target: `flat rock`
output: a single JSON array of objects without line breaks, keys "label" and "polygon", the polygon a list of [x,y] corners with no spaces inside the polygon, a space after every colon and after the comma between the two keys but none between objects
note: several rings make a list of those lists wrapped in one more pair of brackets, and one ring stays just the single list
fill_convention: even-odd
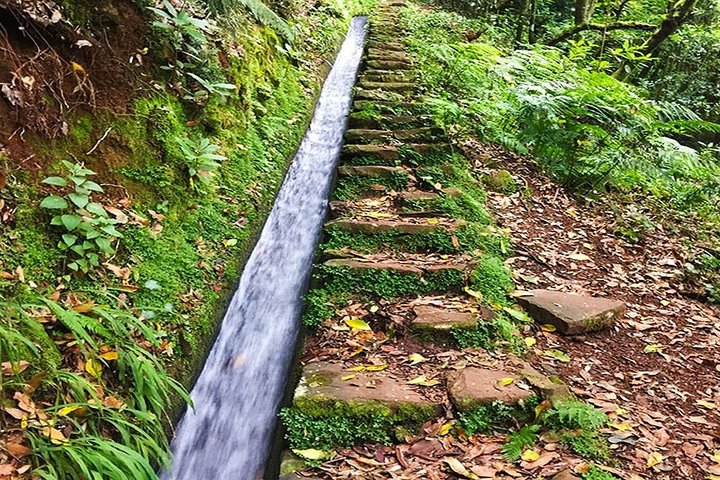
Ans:
[{"label": "flat rock", "polygon": [[408,141],[431,141],[434,137],[439,135],[438,130],[428,127],[424,128],[404,129],[389,130],[385,129],[348,129],[345,135],[346,141],[357,144],[380,143],[386,143],[393,140]]},{"label": "flat rock", "polygon": [[403,274],[422,276],[426,273],[435,273],[452,270],[462,272],[466,272],[474,266],[470,263],[452,263],[430,264],[426,265],[402,261],[388,260],[371,260],[352,258],[334,258],[325,262],[324,265],[337,268],[348,268],[354,270],[391,270]]},{"label": "flat rock", "polygon": [[[432,406],[437,404],[421,395],[403,380],[394,378],[388,375],[386,371],[376,372],[352,372],[346,371],[340,362],[318,362],[309,364],[304,367],[302,377],[295,392],[294,405],[303,412],[303,405],[317,404],[318,402],[333,401],[347,402],[355,405],[370,402],[383,404],[392,408],[409,406]],[[354,375],[353,379],[341,380],[350,374]],[[304,413],[313,414],[309,411]]]},{"label": "flat rock", "polygon": [[378,48],[368,48],[367,58],[371,59],[399,61],[399,62],[410,63],[411,59],[408,54],[403,51],[391,50],[386,50]]},{"label": "flat rock", "polygon": [[367,63],[368,67],[381,70],[406,70],[412,68],[411,64],[403,61],[385,60],[376,60],[368,60]]},{"label": "flat rock", "polygon": [[414,83],[406,82],[400,82],[378,81],[360,80],[357,85],[361,88],[367,90],[371,90],[376,89],[395,92],[413,92],[416,87]]},{"label": "flat rock", "polygon": [[379,89],[368,89],[357,87],[355,94],[355,98],[359,100],[371,100],[375,101],[398,102],[406,101],[406,96],[398,92]]},{"label": "flat rock", "polygon": [[467,329],[476,327],[478,323],[478,316],[472,313],[428,305],[417,305],[413,310],[417,317],[411,321],[411,327],[416,330],[423,331],[435,331],[446,332],[453,328],[465,328]]},{"label": "flat rock", "polygon": [[430,124],[431,120],[427,117],[412,115],[382,115],[370,117],[356,113],[352,113],[349,118],[349,124],[351,129],[394,129],[401,128],[405,129],[410,128],[425,128]]},{"label": "flat rock", "polygon": [[364,177],[374,177],[389,178],[396,174],[406,172],[402,167],[376,166],[371,165],[369,166],[342,166],[338,167],[338,174],[343,177],[355,176]]},{"label": "flat rock", "polygon": [[410,235],[416,234],[431,233],[438,231],[455,231],[463,222],[457,222],[449,225],[422,223],[412,222],[401,220],[375,219],[370,220],[360,219],[338,219],[326,222],[326,227],[333,226],[347,232],[356,233],[373,233],[390,232],[394,231]]},{"label": "flat rock", "polygon": [[[469,367],[449,373],[447,378],[448,392],[451,400],[457,409],[464,412],[498,401],[508,404],[517,404],[527,399],[534,394],[534,390],[520,388],[517,383],[523,379],[516,372],[497,369],[474,367]],[[513,382],[506,385],[504,380],[512,378]]]},{"label": "flat rock", "polygon": [[517,296],[517,301],[537,322],[554,325],[559,332],[570,335],[579,334],[611,327],[617,319],[623,316],[626,306],[623,302],[604,298],[577,295],[548,290],[532,290],[526,295]]}]

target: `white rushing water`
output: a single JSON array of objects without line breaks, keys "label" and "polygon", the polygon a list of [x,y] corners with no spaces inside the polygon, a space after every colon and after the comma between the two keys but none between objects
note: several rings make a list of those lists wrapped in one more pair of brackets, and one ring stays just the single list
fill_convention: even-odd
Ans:
[{"label": "white rushing water", "polygon": [[174,456],[172,466],[162,477],[166,480],[253,480],[261,478],[273,437],[277,415],[285,389],[299,328],[302,295],[309,279],[315,249],[326,214],[330,184],[339,156],[351,101],[351,90],[355,82],[366,33],[366,18],[356,16],[323,88],[312,121],[285,179],[257,244],[244,270],[237,290],[226,314],[218,337],[192,392],[194,408],[187,411],[178,427],[172,446]]}]

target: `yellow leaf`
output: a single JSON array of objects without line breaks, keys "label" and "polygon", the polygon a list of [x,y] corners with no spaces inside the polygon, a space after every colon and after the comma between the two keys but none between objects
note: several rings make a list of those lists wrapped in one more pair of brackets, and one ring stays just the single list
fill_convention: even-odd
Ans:
[{"label": "yellow leaf", "polygon": [[341,380],[344,381],[350,380],[356,377],[356,375],[354,374],[350,374],[341,377]]},{"label": "yellow leaf", "polygon": [[105,360],[111,361],[112,360],[118,360],[119,357],[117,352],[115,351],[111,351],[98,355]]},{"label": "yellow leaf", "polygon": [[367,331],[371,331],[371,329],[369,325],[364,321],[360,319],[352,318],[350,319],[345,320],[345,323],[351,328],[357,330]]},{"label": "yellow leaf", "polygon": [[363,365],[359,365],[359,366],[352,367],[347,370],[357,372],[359,371],[363,371],[367,368]]},{"label": "yellow leaf", "polygon": [[85,74],[85,70],[84,69],[81,65],[73,61],[72,63],[71,61],[72,68],[74,72],[77,72]]},{"label": "yellow leaf", "polygon": [[647,460],[647,464],[648,468],[651,468],[663,462],[664,458],[662,454],[658,452],[653,452],[648,456]]},{"label": "yellow leaf", "polygon": [[478,302],[482,301],[483,297],[482,293],[471,289],[468,287],[464,287],[464,291],[469,295],[474,298],[477,299]]},{"label": "yellow leaf", "polygon": [[543,324],[541,327],[543,331],[548,332],[554,332],[558,329],[554,326],[556,325],[548,324]]},{"label": "yellow leaf", "polygon": [[380,365],[369,365],[365,367],[366,370],[371,372],[375,372],[384,370],[388,368],[388,364],[382,364]]},{"label": "yellow leaf", "polygon": [[372,305],[369,310],[371,313],[375,313],[379,311],[379,307],[376,305]]},{"label": "yellow leaf", "polygon": [[568,258],[573,260],[580,261],[589,261],[593,260],[587,255],[582,253],[574,253],[569,255],[568,254]]},{"label": "yellow leaf", "polygon": [[720,463],[720,450],[715,450],[712,458],[716,463]]},{"label": "yellow leaf", "polygon": [[533,462],[539,459],[540,455],[532,449],[527,449],[529,450],[524,451],[521,457],[523,461],[529,462]]},{"label": "yellow leaf", "polygon": [[58,445],[68,443],[69,441],[63,434],[60,430],[52,427],[47,426],[40,429],[40,433],[44,436],[50,438],[52,444]]},{"label": "yellow leaf", "polygon": [[295,454],[306,459],[311,460],[322,460],[331,459],[334,455],[334,451],[326,451],[314,449],[306,449],[304,450],[292,450]]},{"label": "yellow leaf", "polygon": [[438,433],[440,436],[444,436],[448,434],[452,428],[455,422],[456,421],[451,421],[442,425]]},{"label": "yellow leaf", "polygon": [[103,368],[101,363],[94,359],[89,359],[85,365],[85,370],[91,375],[97,378],[101,378]]},{"label": "yellow leaf", "polygon": [[526,346],[529,348],[531,348],[537,344],[537,340],[535,338],[531,337],[525,337],[524,341],[525,341]]},{"label": "yellow leaf", "polygon": [[622,422],[618,423],[610,424],[611,427],[619,431],[627,431],[632,430],[633,427],[627,422]]},{"label": "yellow leaf", "polygon": [[720,480],[720,475],[711,474],[707,474],[705,478],[707,480]]},{"label": "yellow leaf", "polygon": [[500,383],[504,386],[507,386],[512,384],[515,380],[514,378],[509,377],[501,379]]},{"label": "yellow leaf", "polygon": [[58,412],[58,415],[66,416],[83,407],[76,405],[72,405],[61,408]]},{"label": "yellow leaf", "polygon": [[717,404],[704,400],[697,400],[696,403],[697,404],[703,407],[711,410],[716,409],[717,409]]},{"label": "yellow leaf", "polygon": [[435,225],[439,224],[439,220],[435,218],[428,218],[427,221],[427,223],[431,225]]},{"label": "yellow leaf", "polygon": [[653,345],[648,345],[644,348],[644,352],[647,353],[656,353],[660,350],[662,349],[662,345],[656,344],[651,344]]},{"label": "yellow leaf", "polygon": [[560,350],[556,349],[551,349],[543,352],[543,356],[554,358],[560,361],[565,363],[570,362],[570,358],[568,354]]},{"label": "yellow leaf", "polygon": [[440,383],[438,380],[432,379],[428,379],[425,375],[421,375],[407,382],[409,384],[413,385],[428,386],[432,386],[437,385]]},{"label": "yellow leaf", "polygon": [[415,365],[421,363],[426,362],[428,359],[417,353],[413,353],[408,356],[408,358],[411,362],[410,365]]}]

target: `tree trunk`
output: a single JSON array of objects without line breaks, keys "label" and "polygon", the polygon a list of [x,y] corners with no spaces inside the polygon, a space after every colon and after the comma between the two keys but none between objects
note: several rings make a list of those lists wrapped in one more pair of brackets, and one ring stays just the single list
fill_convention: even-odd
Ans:
[{"label": "tree trunk", "polygon": [[583,25],[590,22],[594,12],[596,4],[596,0],[576,0],[575,4],[575,8],[574,17],[576,26]]}]

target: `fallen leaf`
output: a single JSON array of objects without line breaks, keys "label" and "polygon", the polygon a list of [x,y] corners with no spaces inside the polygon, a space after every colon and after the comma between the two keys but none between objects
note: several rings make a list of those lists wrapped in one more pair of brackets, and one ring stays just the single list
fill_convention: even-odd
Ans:
[{"label": "fallen leaf", "polygon": [[464,477],[472,479],[478,479],[477,475],[470,472],[460,461],[455,458],[451,457],[446,457],[442,459],[447,464],[453,472]]},{"label": "fallen leaf", "polygon": [[432,379],[428,379],[425,375],[421,375],[417,377],[407,382],[407,383],[411,385],[430,386],[438,385],[440,383],[438,380]]},{"label": "fallen leaf", "polygon": [[664,458],[662,454],[658,452],[653,452],[648,456],[647,461],[647,468],[651,468],[664,462]]},{"label": "fallen leaf", "polygon": [[523,452],[521,457],[523,461],[528,462],[533,462],[539,459],[540,455],[535,451],[531,449],[528,449]]},{"label": "fallen leaf", "polygon": [[354,318],[346,319],[345,322],[349,327],[355,330],[368,331],[372,330],[368,323],[360,319]]},{"label": "fallen leaf", "polygon": [[40,429],[40,433],[44,436],[50,438],[52,444],[59,445],[68,443],[69,441],[63,434],[61,431],[53,427],[46,426]]},{"label": "fallen leaf", "polygon": [[554,358],[560,361],[565,363],[570,362],[570,358],[568,354],[560,350],[556,349],[551,349],[543,351],[543,355],[547,357]]},{"label": "fallen leaf", "polygon": [[85,365],[85,370],[91,375],[97,378],[101,378],[103,368],[101,363],[94,359],[89,359]]},{"label": "fallen leaf", "polygon": [[301,457],[310,460],[324,460],[331,459],[334,455],[334,451],[326,451],[315,449],[306,449],[304,450],[292,450],[292,452]]},{"label": "fallen leaf", "polygon": [[408,356],[408,358],[411,362],[410,365],[415,365],[421,363],[426,362],[428,359],[422,356],[421,354],[417,353],[413,353]]},{"label": "fallen leaf", "polygon": [[100,354],[99,357],[109,361],[116,360],[118,360],[119,357],[118,352],[114,351],[111,351]]},{"label": "fallen leaf", "polygon": [[574,253],[567,256],[570,259],[578,261],[592,261],[591,257],[585,254],[581,253]]}]

